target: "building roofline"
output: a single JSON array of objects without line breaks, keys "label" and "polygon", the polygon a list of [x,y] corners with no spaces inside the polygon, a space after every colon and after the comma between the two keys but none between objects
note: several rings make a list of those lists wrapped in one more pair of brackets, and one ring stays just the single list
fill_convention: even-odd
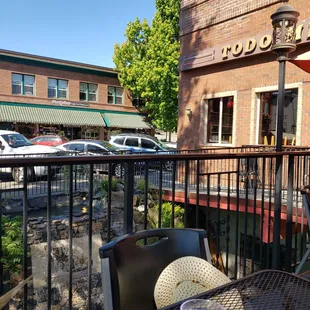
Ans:
[{"label": "building roofline", "polygon": [[117,76],[118,73],[112,68],[105,67],[94,65],[83,63],[71,61],[60,59],[48,57],[36,55],[1,49],[0,50],[0,59],[1,61],[1,56],[4,56],[6,60],[7,59],[13,58],[20,59],[24,59],[30,61],[41,62],[43,67],[45,63],[46,64],[54,65],[65,66],[78,69],[91,70],[95,72],[105,73]]}]

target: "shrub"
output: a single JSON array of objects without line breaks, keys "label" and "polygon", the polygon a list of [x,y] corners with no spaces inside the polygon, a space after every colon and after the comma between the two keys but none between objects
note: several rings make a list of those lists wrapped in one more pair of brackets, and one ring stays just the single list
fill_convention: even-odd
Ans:
[{"label": "shrub", "polygon": [[[158,194],[159,190],[157,188],[156,189],[152,183],[149,183],[148,186],[148,193],[151,194],[152,198],[155,200],[159,199],[158,198]],[[136,185],[136,189],[144,193],[145,191],[145,186],[146,184],[144,179],[140,179],[137,183]]]},{"label": "shrub", "polygon": [[[163,228],[167,228],[171,227],[172,217],[172,203],[168,202],[164,202],[162,205],[161,212],[161,227]],[[177,205],[175,205],[174,210],[174,227],[177,228],[184,228],[184,223],[183,219],[184,215],[184,210],[181,206]],[[150,209],[149,210],[148,215],[148,219],[150,224],[152,228],[158,228],[159,210],[159,205],[155,205],[155,207]]]},{"label": "shrub", "polygon": [[19,216],[11,218],[6,216],[2,216],[1,224],[2,226],[2,233],[1,237],[2,241],[2,247],[3,255],[1,259],[1,264],[2,262],[4,268],[13,273],[17,273],[19,271],[19,267],[22,261],[23,255],[23,229],[22,231],[23,218]]},{"label": "shrub", "polygon": [[[113,177],[111,181],[111,191],[117,191],[117,185],[122,182],[118,179]],[[105,191],[106,192],[108,192],[108,178],[104,178],[101,183],[101,189]]]}]

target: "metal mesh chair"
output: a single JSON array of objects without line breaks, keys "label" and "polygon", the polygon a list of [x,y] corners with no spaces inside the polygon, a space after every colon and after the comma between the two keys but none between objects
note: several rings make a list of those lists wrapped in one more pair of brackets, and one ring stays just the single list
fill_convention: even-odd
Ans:
[{"label": "metal mesh chair", "polygon": [[257,160],[259,159],[255,158],[242,158],[240,162],[241,166],[240,172],[241,180],[244,184],[244,188],[248,187],[248,188],[252,189],[257,188],[261,186],[261,182]]},{"label": "metal mesh chair", "polygon": [[[301,191],[302,194],[302,198],[303,206],[305,210],[307,218],[308,223],[308,227],[310,227],[310,185],[306,185],[308,186],[304,186]],[[307,243],[306,248],[307,249],[302,259],[295,272],[295,274],[299,274],[302,268],[306,261],[310,256],[310,244],[308,244]]]},{"label": "metal mesh chair", "polygon": [[[204,230],[186,229],[156,229],[152,230],[142,231],[132,234],[126,235],[101,247],[99,251],[101,262],[105,309],[111,310],[115,310],[136,309],[134,310],[156,309],[154,298],[154,289],[159,276],[164,269],[172,262],[179,258],[186,256],[193,256],[202,258],[211,262],[211,256],[207,239],[207,234]],[[159,241],[149,245],[144,245],[143,241],[150,238],[155,238]]]}]

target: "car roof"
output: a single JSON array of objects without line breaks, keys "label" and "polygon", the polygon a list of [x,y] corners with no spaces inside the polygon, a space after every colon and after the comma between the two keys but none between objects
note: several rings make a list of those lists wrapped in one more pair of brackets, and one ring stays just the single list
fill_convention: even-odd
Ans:
[{"label": "car roof", "polygon": [[112,135],[112,137],[127,137],[125,136],[134,137],[147,138],[153,140],[157,142],[157,139],[154,137],[149,135],[143,134],[128,133],[126,134],[127,133],[124,133],[120,134]]},{"label": "car roof", "polygon": [[59,135],[42,135],[38,136],[34,137],[34,138],[49,137],[59,137],[60,138],[65,136]]},{"label": "car roof", "polygon": [[0,130],[0,135],[7,134],[20,134],[18,132],[6,130]]},{"label": "car roof", "polygon": [[74,139],[76,140],[72,140],[66,143],[66,144],[69,143],[76,143],[80,142],[87,143],[91,143],[100,144],[105,142],[109,143],[106,141],[99,140],[87,139]]}]

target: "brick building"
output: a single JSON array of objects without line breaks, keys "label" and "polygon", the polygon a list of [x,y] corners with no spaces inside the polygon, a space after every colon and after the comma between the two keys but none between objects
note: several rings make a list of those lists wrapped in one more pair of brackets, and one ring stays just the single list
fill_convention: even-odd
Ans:
[{"label": "brick building", "polygon": [[145,122],[144,118],[134,106],[128,92],[123,90],[118,81],[117,74],[113,69],[68,61],[8,51],[0,49],[0,129],[15,130],[29,137],[41,134],[65,134],[69,139],[80,138],[96,138],[103,139],[107,137],[108,132],[114,130],[123,131],[150,130],[150,126]]},{"label": "brick building", "polygon": [[[178,136],[179,147],[192,149],[210,146],[239,146],[247,144],[260,144],[266,142],[271,143],[276,129],[276,109],[278,82],[278,65],[275,55],[270,51],[272,28],[270,17],[284,1],[276,0],[181,0],[181,13],[180,17],[181,33],[180,80]],[[291,143],[298,145],[310,145],[310,75],[287,62],[284,116],[284,137]],[[287,3],[300,12],[296,36],[297,48],[291,57],[298,55],[310,50],[310,20],[309,1],[301,0],[291,0]]]}]

